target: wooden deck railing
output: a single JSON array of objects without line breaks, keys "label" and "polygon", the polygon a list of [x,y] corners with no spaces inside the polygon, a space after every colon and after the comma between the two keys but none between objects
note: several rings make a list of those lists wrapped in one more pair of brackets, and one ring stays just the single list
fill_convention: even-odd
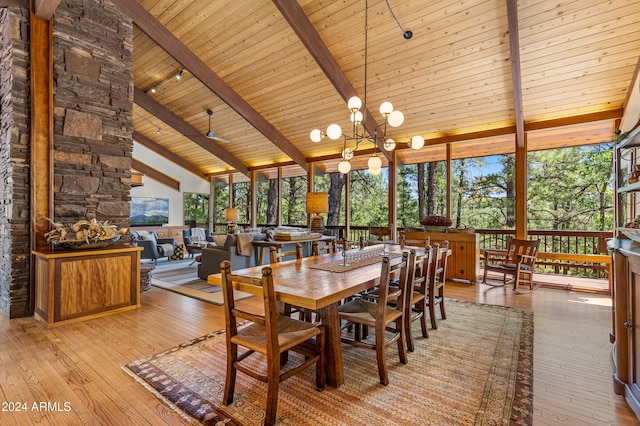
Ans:
[{"label": "wooden deck railing", "polygon": [[[614,233],[605,231],[538,230],[528,230],[529,238],[536,238],[540,239],[539,253],[536,268],[539,272],[595,278],[609,278],[611,259],[607,253],[606,246],[607,238],[612,238]],[[515,230],[489,229],[480,229],[475,231],[481,235],[480,247],[484,248],[505,249],[509,237],[515,237]]]},{"label": "wooden deck railing", "polygon": [[[538,272],[593,278],[609,278],[611,259],[606,250],[606,240],[613,237],[613,231],[580,231],[558,230],[528,230],[529,238],[540,238],[539,257],[536,268]],[[476,233],[480,234],[480,241],[479,248],[505,249],[508,239],[515,236],[515,230],[495,229],[476,229]],[[348,240],[369,239],[369,226],[351,226]],[[344,226],[330,226],[326,229],[336,237],[343,238],[345,230]],[[213,232],[226,232],[226,224],[218,224]]]},{"label": "wooden deck railing", "polygon": [[[609,278],[609,273],[611,261],[606,249],[606,239],[613,237],[613,233],[605,231],[535,230],[528,230],[529,238],[540,238],[539,258],[536,264],[539,272],[594,278]],[[515,230],[493,229],[476,229],[476,233],[480,234],[480,241],[479,248],[506,249],[507,242],[510,237],[515,237]],[[369,228],[365,226],[351,226],[349,239],[357,240],[361,237],[368,239]],[[343,232],[344,227],[332,227],[334,233]]]}]

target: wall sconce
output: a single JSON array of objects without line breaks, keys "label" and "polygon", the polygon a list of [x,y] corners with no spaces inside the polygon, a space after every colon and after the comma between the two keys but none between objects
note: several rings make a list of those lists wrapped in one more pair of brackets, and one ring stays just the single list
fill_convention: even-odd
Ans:
[{"label": "wall sconce", "polygon": [[319,215],[322,213],[328,213],[328,193],[324,192],[310,192],[306,194],[306,212],[311,215],[311,225],[310,227],[311,231],[320,231],[324,230],[323,218]]},{"label": "wall sconce", "polygon": [[232,234],[236,232],[236,223],[238,222],[239,218],[239,212],[237,208],[227,208],[225,211],[225,219],[227,223],[227,233]]}]

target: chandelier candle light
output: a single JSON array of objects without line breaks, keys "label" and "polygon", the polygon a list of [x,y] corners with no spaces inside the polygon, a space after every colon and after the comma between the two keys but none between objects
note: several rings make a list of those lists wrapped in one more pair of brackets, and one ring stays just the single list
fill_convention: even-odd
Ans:
[{"label": "chandelier candle light", "polygon": [[[320,142],[325,135],[334,141],[344,136],[344,142],[341,160],[338,165],[338,170],[345,175],[352,169],[350,161],[354,156],[361,142],[366,141],[374,144],[374,151],[368,162],[368,172],[374,176],[380,173],[382,165],[382,161],[376,152],[379,141],[383,142],[383,146],[386,151],[392,151],[396,146],[395,140],[387,137],[387,126],[398,127],[404,123],[404,116],[402,112],[394,109],[390,102],[383,102],[380,106],[380,112],[385,121],[376,127],[370,135],[361,126],[364,119],[364,112],[366,111],[367,73],[368,17],[368,1],[365,1],[365,30],[364,67],[364,109],[362,100],[358,96],[354,96],[349,99],[347,105],[350,112],[350,119],[352,123],[352,136],[343,134],[341,127],[337,124],[330,124],[327,128],[326,134],[319,129],[315,129],[310,132],[310,139],[314,142]],[[412,137],[408,145],[415,150],[424,147],[424,137],[417,135]],[[355,141],[355,148],[347,148],[347,142]]]}]

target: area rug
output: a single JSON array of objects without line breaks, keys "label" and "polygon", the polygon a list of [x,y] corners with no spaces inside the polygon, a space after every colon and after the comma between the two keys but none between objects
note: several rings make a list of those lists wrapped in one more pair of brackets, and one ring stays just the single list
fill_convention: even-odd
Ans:
[{"label": "area rug", "polygon": [[[210,284],[206,281],[201,279],[197,276],[197,268],[195,265],[176,269],[157,272],[151,271],[151,285],[160,288],[171,291],[190,297],[217,305],[223,305],[222,287]],[[251,294],[238,291],[234,291],[234,299],[239,300],[253,296]]]},{"label": "area rug", "polygon": [[[416,351],[408,354],[409,364],[400,364],[394,345],[387,349],[390,385],[386,386],[379,384],[374,351],[342,344],[346,383],[337,389],[328,386],[322,393],[315,390],[313,368],[280,384],[277,418],[280,425],[526,425],[532,424],[533,348],[533,314],[509,308],[446,299],[447,320],[438,321],[438,330],[430,330],[428,339],[420,337],[419,324],[415,321]],[[221,405],[225,374],[226,356],[225,336],[222,330],[155,355],[128,364],[123,369],[172,407],[195,423],[241,425],[259,425],[263,422],[266,385],[238,372],[234,402],[228,406]]]}]

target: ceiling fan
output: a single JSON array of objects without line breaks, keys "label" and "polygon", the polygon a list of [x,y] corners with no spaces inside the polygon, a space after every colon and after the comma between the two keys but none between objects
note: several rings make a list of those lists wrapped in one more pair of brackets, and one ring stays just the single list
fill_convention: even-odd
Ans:
[{"label": "ceiling fan", "polygon": [[217,134],[217,130],[211,130],[211,116],[213,115],[213,111],[209,109],[206,110],[206,111],[209,117],[208,133],[207,131],[206,136],[206,137],[213,140],[223,143],[230,143],[230,141],[226,139],[216,136]]}]

